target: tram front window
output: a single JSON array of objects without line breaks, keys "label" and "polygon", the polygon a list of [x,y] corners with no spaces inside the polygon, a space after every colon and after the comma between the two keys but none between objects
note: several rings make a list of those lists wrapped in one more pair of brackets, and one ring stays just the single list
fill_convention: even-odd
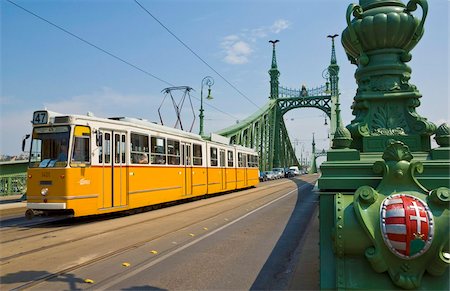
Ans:
[{"label": "tram front window", "polygon": [[57,127],[38,127],[33,129],[33,135],[30,158],[30,167],[65,167],[67,164],[69,143],[70,131],[70,127],[66,126],[61,126]]}]

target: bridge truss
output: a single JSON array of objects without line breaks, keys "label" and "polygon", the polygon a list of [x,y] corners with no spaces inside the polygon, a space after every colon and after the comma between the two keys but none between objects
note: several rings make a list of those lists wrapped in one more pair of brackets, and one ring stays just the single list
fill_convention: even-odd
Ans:
[{"label": "bridge truss", "polygon": [[[272,65],[269,71],[271,88],[269,100],[262,108],[247,118],[234,125],[217,132],[219,134],[230,138],[231,143],[253,148],[258,151],[260,157],[259,166],[260,170],[267,170],[277,167],[300,166],[290,139],[284,120],[283,115],[292,109],[303,108],[315,108],[321,110],[330,118],[331,134],[331,139],[336,129],[335,104],[339,96],[338,89],[338,76],[339,68],[336,62],[334,42],[334,37],[332,37],[332,52],[331,63],[324,72],[324,77],[326,80],[326,84],[316,88],[308,89],[304,86],[300,89],[292,89],[278,85],[280,73],[277,66],[275,47],[276,41],[270,41],[273,45]],[[313,151],[312,156],[314,166],[317,155]]]}]

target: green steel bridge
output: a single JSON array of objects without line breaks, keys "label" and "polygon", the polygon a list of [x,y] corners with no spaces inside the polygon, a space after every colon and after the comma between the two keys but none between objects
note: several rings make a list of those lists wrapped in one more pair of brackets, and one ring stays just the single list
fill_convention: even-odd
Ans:
[{"label": "green steel bridge", "polygon": [[[335,110],[335,105],[338,101],[339,96],[338,85],[339,66],[337,65],[334,40],[337,35],[329,36],[332,40],[332,47],[331,60],[330,64],[323,74],[326,81],[324,85],[312,89],[308,89],[304,86],[300,89],[292,89],[280,86],[279,81],[280,73],[277,66],[275,46],[278,41],[269,41],[273,44],[272,63],[269,71],[270,79],[270,92],[269,101],[257,112],[237,124],[216,132],[219,134],[230,138],[231,143],[253,148],[258,151],[260,158],[259,170],[267,170],[277,167],[283,167],[296,165],[300,166],[286,128],[283,117],[289,110],[300,108],[315,108],[324,112],[330,118],[331,124],[330,137],[332,141],[337,126]],[[313,138],[313,147],[311,159],[312,163],[310,172],[318,172],[315,161],[318,156],[323,156],[325,153],[316,153],[315,148],[315,143]]]},{"label": "green steel bridge", "polygon": [[[258,111],[237,124],[219,131],[216,133],[230,138],[231,143],[253,148],[257,150],[260,157],[259,166],[260,170],[269,170],[275,167],[301,166],[296,156],[284,122],[283,115],[292,109],[303,108],[315,108],[324,112],[330,119],[330,136],[332,140],[336,127],[335,105],[339,98],[338,83],[339,66],[337,65],[334,41],[335,36],[331,36],[332,43],[331,63],[324,72],[325,84],[316,88],[308,89],[303,86],[299,89],[292,89],[280,86],[279,81],[280,73],[277,66],[275,44],[279,41],[270,41],[273,45],[272,62],[269,72],[270,78],[270,94],[268,102]],[[9,195],[22,193],[26,191],[26,177],[27,161],[0,162],[0,195]],[[325,151],[316,152],[314,138],[313,136],[310,173],[317,173],[316,158],[326,155]]]}]

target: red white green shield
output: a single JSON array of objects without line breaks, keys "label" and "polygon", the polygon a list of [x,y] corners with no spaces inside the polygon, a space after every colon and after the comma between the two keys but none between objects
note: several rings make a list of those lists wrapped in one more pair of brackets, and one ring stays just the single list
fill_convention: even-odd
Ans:
[{"label": "red white green shield", "polygon": [[433,217],[428,205],[420,199],[408,194],[396,194],[385,198],[380,208],[380,221],[382,234],[384,241],[390,250],[396,255],[402,258],[411,259],[421,255],[427,251],[431,244],[433,237],[434,230]]}]

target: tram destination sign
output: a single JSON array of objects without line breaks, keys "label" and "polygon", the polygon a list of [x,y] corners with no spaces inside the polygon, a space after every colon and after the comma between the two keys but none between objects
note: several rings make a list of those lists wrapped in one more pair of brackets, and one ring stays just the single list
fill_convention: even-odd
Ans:
[{"label": "tram destination sign", "polygon": [[48,122],[48,112],[46,111],[36,111],[33,113],[33,117],[32,122],[34,125],[41,124],[47,124]]}]

